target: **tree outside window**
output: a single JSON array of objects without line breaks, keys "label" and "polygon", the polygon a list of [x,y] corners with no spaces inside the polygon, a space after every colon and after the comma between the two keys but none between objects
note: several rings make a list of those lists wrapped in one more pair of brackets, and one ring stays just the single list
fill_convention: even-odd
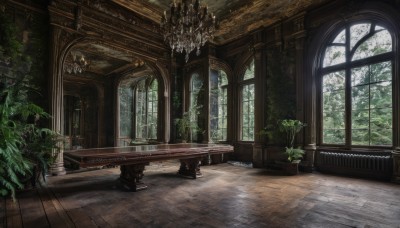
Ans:
[{"label": "tree outside window", "polygon": [[139,80],[132,83],[123,84],[119,87],[120,115],[120,137],[123,138],[139,139],[140,140],[157,139],[158,104],[158,81],[149,75]]},{"label": "tree outside window", "polygon": [[221,70],[210,70],[210,98],[209,96],[210,102],[210,138],[214,141],[227,141],[227,101],[228,81],[227,76],[225,72]]}]

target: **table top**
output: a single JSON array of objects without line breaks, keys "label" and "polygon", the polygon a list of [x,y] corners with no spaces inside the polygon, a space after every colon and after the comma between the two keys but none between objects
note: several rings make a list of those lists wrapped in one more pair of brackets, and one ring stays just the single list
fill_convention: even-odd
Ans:
[{"label": "table top", "polygon": [[233,146],[224,144],[207,144],[185,143],[180,144],[167,144],[147,145],[123,147],[113,147],[99,148],[83,149],[64,151],[64,156],[73,161],[80,164],[82,167],[109,164],[118,164],[133,163],[155,161],[159,160],[176,159],[197,156],[204,156],[210,154],[216,154],[233,152]]}]

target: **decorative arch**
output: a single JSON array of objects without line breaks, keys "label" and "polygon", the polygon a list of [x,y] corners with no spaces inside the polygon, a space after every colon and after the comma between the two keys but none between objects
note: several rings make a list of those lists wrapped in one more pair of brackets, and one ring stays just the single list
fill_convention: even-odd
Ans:
[{"label": "decorative arch", "polygon": [[[168,50],[165,46],[161,37],[157,36],[158,30],[153,28],[158,28],[155,23],[137,16],[122,7],[107,2],[102,2],[94,4],[91,2],[72,2],[64,0],[56,0],[48,6],[51,24],[51,29],[49,73],[49,94],[52,99],[49,106],[49,112],[53,117],[50,124],[51,129],[61,133],[63,120],[63,114],[62,110],[63,104],[63,65],[68,54],[73,47],[79,43],[84,42],[100,43],[103,45],[117,49],[122,49],[142,58],[147,60],[154,69],[158,77],[163,79],[158,81],[162,82],[164,98],[164,116],[168,116],[169,107],[169,103],[167,98],[169,93],[168,72],[159,62],[167,62]],[[99,95],[108,99],[106,105],[115,104],[115,94],[110,94],[111,90],[115,89],[116,83],[112,79],[108,79],[106,84],[99,86],[108,88],[106,90],[99,88]],[[51,168],[51,173],[55,175],[60,175],[65,174],[62,151],[58,154],[57,163]],[[114,137],[101,137],[104,143],[111,146],[115,141]],[[168,126],[163,129],[162,137],[164,141],[169,141]],[[106,126],[104,130],[108,136],[115,135],[115,131]],[[104,114],[103,118],[114,118],[114,112]],[[131,34],[139,33],[146,34],[148,38],[135,36],[131,36]],[[112,26],[103,27],[105,23],[112,25]],[[99,104],[104,108],[106,104]]]}]

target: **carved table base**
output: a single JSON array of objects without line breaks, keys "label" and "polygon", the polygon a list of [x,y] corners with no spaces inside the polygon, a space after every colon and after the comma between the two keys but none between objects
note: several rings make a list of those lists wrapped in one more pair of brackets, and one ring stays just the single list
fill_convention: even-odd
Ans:
[{"label": "carved table base", "polygon": [[147,187],[141,180],[144,176],[143,172],[145,168],[145,165],[147,165],[150,163],[143,163],[141,164],[123,165],[122,164],[120,168],[121,172],[119,180],[120,180],[124,188],[125,188],[131,191],[138,191],[146,189]]},{"label": "carved table base", "polygon": [[199,163],[201,159],[202,158],[191,158],[189,159],[180,159],[181,165],[179,170],[178,173],[179,174],[183,176],[195,179],[201,177],[202,177],[202,175],[200,171]]}]

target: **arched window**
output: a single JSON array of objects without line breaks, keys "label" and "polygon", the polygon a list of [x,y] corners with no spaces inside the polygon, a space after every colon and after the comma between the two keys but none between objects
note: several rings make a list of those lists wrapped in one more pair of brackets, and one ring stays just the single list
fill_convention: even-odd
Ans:
[{"label": "arched window", "polygon": [[392,79],[393,49],[391,33],[383,26],[372,22],[362,22],[349,24],[333,35],[331,42],[327,44],[322,54],[323,60],[320,67],[320,81],[321,91],[320,95],[321,115],[321,143],[354,146],[392,146],[393,126],[392,122],[393,116],[392,103]]},{"label": "arched window", "polygon": [[210,102],[210,138],[214,141],[227,141],[227,106],[228,102],[227,101],[228,81],[226,73],[222,70],[210,70],[210,98],[209,96]]},{"label": "arched window", "polygon": [[243,78],[240,82],[240,99],[241,103],[240,108],[240,139],[243,141],[254,141],[254,96],[255,92],[254,79],[254,60],[252,60],[248,66],[244,74]]}]

